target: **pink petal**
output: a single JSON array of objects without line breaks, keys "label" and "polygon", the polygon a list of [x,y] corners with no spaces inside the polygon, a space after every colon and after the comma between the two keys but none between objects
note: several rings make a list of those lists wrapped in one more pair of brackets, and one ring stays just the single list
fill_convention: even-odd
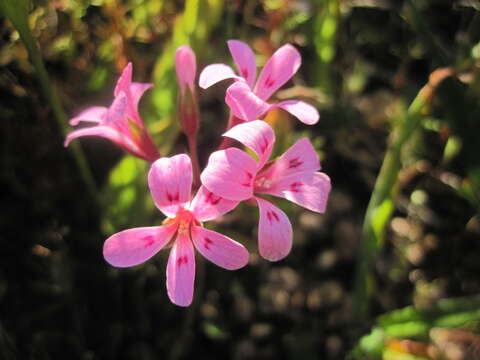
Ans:
[{"label": "pink petal", "polygon": [[301,57],[298,51],[291,44],[286,44],[277,50],[268,61],[262,70],[257,81],[254,92],[263,100],[267,100],[270,96],[290,79],[297,71],[301,64]]},{"label": "pink petal", "polygon": [[241,41],[237,40],[228,40],[227,44],[241,76],[245,79],[248,85],[253,88],[256,75],[256,61],[255,56],[251,48],[245,43]]},{"label": "pink petal", "polygon": [[187,85],[189,86],[191,91],[194,91],[194,84],[196,73],[196,58],[194,53],[190,47],[186,45],[179,47],[176,51],[175,60],[175,64],[176,72],[180,87],[183,94]]},{"label": "pink petal", "polygon": [[271,184],[271,188],[263,191],[258,191],[265,193],[285,198],[309,210],[321,213],[325,212],[329,195],[331,188],[330,178],[324,173],[318,172],[313,173],[309,172],[297,174],[281,178],[277,181]]},{"label": "pink petal", "polygon": [[273,129],[266,122],[259,120],[253,120],[255,121],[246,122],[235,126],[225,133],[223,136],[232,138],[240,142],[255,152],[259,158],[258,169],[261,169],[271,155],[272,149],[275,142],[275,135]]},{"label": "pink petal", "polygon": [[188,306],[191,304],[193,296],[195,272],[195,259],[193,246],[188,236],[179,234],[172,247],[169,257],[167,267],[167,276],[166,283],[168,296],[173,303],[180,306]]},{"label": "pink petal", "polygon": [[107,108],[105,107],[98,106],[94,106],[86,109],[81,112],[76,116],[69,121],[70,125],[75,126],[81,121],[89,122],[100,123],[103,121],[104,117],[107,112]]},{"label": "pink petal", "polygon": [[205,89],[223,80],[228,79],[242,79],[236,75],[232,69],[232,68],[224,64],[211,64],[204,68],[200,74],[199,79],[199,86],[204,89]]},{"label": "pink petal", "polygon": [[192,171],[192,167],[190,159],[186,154],[180,154],[172,157],[166,157],[156,160],[151,167],[148,176],[149,187],[156,206],[168,217],[174,217],[179,209],[186,206],[191,199]]},{"label": "pink petal", "polygon": [[128,115],[127,112],[127,96],[125,92],[121,91],[116,96],[107,111],[104,122],[107,125],[115,125],[124,130],[128,133],[125,127],[126,125]]},{"label": "pink petal", "polygon": [[227,148],[229,149],[217,151],[211,154],[207,166],[201,174],[202,184],[210,191],[217,195],[230,200],[235,200],[239,201],[248,199],[253,196],[253,183],[256,174],[257,164],[255,160],[243,151],[236,148]]},{"label": "pink petal", "polygon": [[134,107],[135,112],[139,113],[138,112],[138,104],[145,91],[153,87],[153,84],[149,83],[132,82],[130,86],[130,91],[132,98],[132,103]]},{"label": "pink petal", "polygon": [[100,125],[87,128],[83,128],[72,132],[66,137],[64,144],[65,147],[68,146],[71,141],[77,138],[85,136],[98,136],[106,138],[110,140],[125,150],[129,152],[134,155],[144,159],[148,159],[148,157],[128,136],[116,129],[109,126],[104,126]]},{"label": "pink petal", "polygon": [[293,237],[291,224],[286,214],[269,202],[256,196],[255,198],[259,207],[260,216],[258,233],[259,249],[260,255],[266,259],[272,261],[277,261],[282,259],[288,255],[292,246],[292,239]]},{"label": "pink petal", "polygon": [[305,138],[299,140],[269,166],[266,170],[259,173],[256,179],[265,179],[271,181],[277,180],[282,177],[290,176],[290,175],[309,171],[313,173],[321,168],[318,156],[309,139]]},{"label": "pink petal", "polygon": [[320,116],[317,110],[313,106],[302,101],[296,100],[288,100],[272,105],[270,109],[277,108],[281,108],[288,112],[299,119],[302,122],[308,125],[312,125],[318,122]]},{"label": "pink petal", "polygon": [[128,229],[115,234],[109,237],[105,242],[103,248],[103,254],[106,261],[112,265],[118,267],[125,267],[134,266],[144,262],[149,259],[167,244],[176,230],[176,225],[172,226],[148,227]]},{"label": "pink petal", "polygon": [[132,64],[130,61],[125,67],[122,72],[122,73],[117,81],[114,91],[114,96],[116,96],[122,91],[126,93],[128,93],[132,79]]},{"label": "pink petal", "polygon": [[270,105],[255,94],[245,82],[241,81],[237,81],[227,88],[225,99],[225,101],[235,116],[243,120],[249,121],[257,119],[260,117],[270,109]]},{"label": "pink petal", "polygon": [[244,246],[228,237],[214,231],[203,228],[199,226],[192,227],[192,240],[197,250],[208,260],[221,267],[228,270],[234,270],[244,267],[248,262],[249,254]]},{"label": "pink petal", "polygon": [[194,215],[197,220],[202,222],[211,220],[216,218],[234,209],[238,205],[239,201],[235,201],[226,199],[216,195],[211,192],[205,187],[201,186],[198,190],[194,198],[191,203],[190,208],[191,211]]}]

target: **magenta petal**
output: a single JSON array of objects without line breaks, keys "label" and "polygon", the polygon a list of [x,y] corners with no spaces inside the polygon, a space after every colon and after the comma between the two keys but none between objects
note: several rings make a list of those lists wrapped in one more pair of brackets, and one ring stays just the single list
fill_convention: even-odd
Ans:
[{"label": "magenta petal", "polygon": [[280,178],[303,172],[310,171],[313,173],[321,168],[318,156],[313,146],[308,138],[302,138],[293,145],[283,154],[270,165],[266,170],[259,173],[258,178],[264,178],[270,181],[274,181]]},{"label": "magenta petal", "polygon": [[225,101],[235,116],[243,120],[250,121],[255,120],[268,111],[270,107],[268,103],[259,98],[250,88],[244,81],[238,81],[231,85],[226,92]]},{"label": "magenta petal", "polygon": [[258,234],[259,248],[259,252],[261,256],[270,261],[277,261],[282,259],[288,255],[292,246],[293,233],[291,224],[286,214],[269,202],[256,196],[255,198],[259,207],[260,216]]},{"label": "magenta petal", "polygon": [[221,267],[228,270],[234,270],[244,267],[248,262],[249,254],[244,246],[228,237],[214,231],[208,230],[199,226],[192,227],[192,239],[197,251],[201,253],[208,260]]},{"label": "magenta petal", "polygon": [[85,136],[98,136],[106,138],[110,140],[125,150],[131,153],[136,156],[143,158],[146,158],[147,156],[130,138],[121,132],[116,129],[109,126],[98,125],[93,127],[83,128],[72,132],[65,138],[64,146],[68,146],[71,141],[77,138]]},{"label": "magenta petal", "polygon": [[127,111],[127,94],[121,90],[116,96],[107,111],[104,122],[107,125],[116,126],[127,134],[128,130],[126,129],[128,116]]},{"label": "magenta petal", "polygon": [[149,259],[154,255],[169,242],[176,229],[176,226],[147,227],[128,229],[115,234],[109,237],[105,242],[103,248],[103,254],[106,261],[112,265],[118,267],[125,267],[134,266],[144,262]]},{"label": "magenta petal", "polygon": [[261,192],[282,197],[312,211],[321,213],[325,212],[329,195],[331,188],[330,178],[324,173],[318,172],[312,173],[307,171],[306,173],[294,174],[290,176],[282,178],[272,184],[270,189]]},{"label": "magenta petal", "polygon": [[234,200],[239,201],[248,199],[253,196],[253,183],[256,174],[257,164],[255,160],[243,151],[236,148],[227,148],[229,149],[217,151],[211,154],[207,165],[201,175],[201,180],[203,185],[214,194],[230,200]]},{"label": "magenta petal", "polygon": [[114,96],[116,96],[122,91],[126,93],[129,93],[130,86],[132,81],[132,64],[130,61],[125,67],[123,70],[121,75],[117,81],[114,91]]},{"label": "magenta petal", "polygon": [[202,222],[211,220],[216,218],[234,209],[238,205],[239,201],[229,200],[216,195],[208,190],[205,186],[201,186],[198,190],[195,196],[190,205],[190,210],[193,214],[197,220]]},{"label": "magenta petal", "polygon": [[312,125],[318,122],[320,116],[318,112],[315,107],[302,101],[296,100],[288,100],[272,105],[271,109],[272,108],[281,108],[288,112],[299,119],[302,122],[308,125]]},{"label": "magenta petal", "polygon": [[166,157],[158,159],[152,164],[148,176],[148,183],[152,196],[157,207],[168,217],[174,217],[181,206],[184,207],[189,203],[191,197],[192,173],[192,167],[190,159],[186,154],[180,154],[172,157]]},{"label": "magenta petal", "polygon": [[236,75],[232,68],[224,64],[211,64],[204,68],[200,74],[199,79],[199,86],[204,89],[205,89],[223,80],[228,79],[242,79]]},{"label": "magenta petal", "polygon": [[138,113],[138,104],[145,91],[153,87],[153,84],[149,83],[132,82],[130,86],[130,91],[132,98],[132,102],[134,109],[134,111]]},{"label": "magenta petal", "polygon": [[291,44],[286,44],[277,50],[268,61],[262,70],[258,78],[254,91],[261,99],[266,100],[277,90],[289,80],[297,71],[301,64],[301,57],[298,51]]},{"label": "magenta petal", "polygon": [[180,47],[176,50],[175,59],[175,67],[178,80],[181,89],[182,95],[185,91],[186,86],[190,87],[191,91],[194,91],[194,84],[196,73],[196,58],[194,53],[190,47],[186,45]]},{"label": "magenta petal", "polygon": [[94,106],[86,109],[81,112],[76,116],[69,121],[70,125],[75,126],[81,121],[98,123],[102,123],[103,120],[106,114],[108,109],[106,107],[98,106]]},{"label": "magenta petal", "polygon": [[193,296],[195,273],[195,258],[193,245],[187,235],[179,235],[178,236],[173,245],[168,259],[166,281],[168,295],[170,299],[174,304],[185,307],[191,304]]},{"label": "magenta petal", "polygon": [[251,48],[245,43],[241,41],[237,40],[228,40],[227,43],[230,51],[238,69],[239,73],[246,81],[249,86],[253,88],[255,80],[256,74],[256,61],[255,56]]}]

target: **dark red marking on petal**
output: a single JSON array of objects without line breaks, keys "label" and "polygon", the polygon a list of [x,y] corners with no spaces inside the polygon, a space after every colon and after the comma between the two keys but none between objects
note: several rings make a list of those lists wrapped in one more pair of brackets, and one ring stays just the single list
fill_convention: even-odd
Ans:
[{"label": "dark red marking on petal", "polygon": [[264,153],[268,147],[268,141],[264,135],[262,135],[262,144],[260,145],[260,149],[262,153]]},{"label": "dark red marking on petal", "polygon": [[179,267],[183,265],[188,263],[188,257],[186,256],[180,256],[179,258],[178,256],[177,262],[177,266]]},{"label": "dark red marking on petal", "polygon": [[208,203],[209,203],[213,205],[217,205],[222,199],[221,197],[217,197],[211,192],[209,192],[205,200],[207,204]]},{"label": "dark red marking on petal", "polygon": [[246,79],[248,78],[249,72],[247,68],[243,68],[241,71],[242,76]]},{"label": "dark red marking on petal", "polygon": [[212,240],[208,238],[204,238],[204,245],[205,249],[209,250],[210,249],[210,245],[214,242]]},{"label": "dark red marking on petal", "polygon": [[303,185],[303,183],[299,182],[295,182],[290,185],[290,191],[293,192],[300,192],[299,187]]},{"label": "dark red marking on petal", "polygon": [[176,192],[174,197],[173,198],[174,201],[178,202],[179,200],[179,194],[180,193]]},{"label": "dark red marking on petal", "polygon": [[267,211],[267,217],[270,223],[274,220],[278,222],[280,221],[278,220],[280,220],[278,215],[273,211]]},{"label": "dark red marking on petal", "polygon": [[145,242],[144,243],[144,247],[146,248],[152,246],[154,243],[155,242],[154,237],[153,235],[148,235],[146,236],[141,238],[141,241]]},{"label": "dark red marking on petal", "polygon": [[266,214],[267,216],[268,220],[271,224],[272,220],[272,216],[270,212],[268,210]]},{"label": "dark red marking on petal", "polygon": [[253,178],[253,174],[249,173],[251,172],[246,172],[247,182],[242,184],[241,185],[245,187],[250,187],[251,185],[252,180]]},{"label": "dark red marking on petal", "polygon": [[264,84],[264,86],[268,88],[272,87],[275,83],[276,82],[272,79],[271,75],[268,75],[268,76],[265,81]]},{"label": "dark red marking on petal", "polygon": [[294,158],[289,161],[289,168],[295,168],[303,164],[303,161],[299,160],[298,158]]},{"label": "dark red marking on petal", "polygon": [[166,194],[167,200],[170,202],[174,201],[173,200],[173,198],[171,194],[167,191]]}]

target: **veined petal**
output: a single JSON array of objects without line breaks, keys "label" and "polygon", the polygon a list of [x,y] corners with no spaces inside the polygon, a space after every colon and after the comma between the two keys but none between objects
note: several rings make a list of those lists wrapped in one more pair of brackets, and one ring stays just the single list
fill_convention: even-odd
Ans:
[{"label": "veined petal", "polygon": [[259,120],[253,120],[255,121],[246,122],[235,126],[228,131],[223,135],[234,139],[240,142],[255,152],[259,158],[258,169],[261,169],[266,162],[270,157],[275,140],[275,135],[273,129],[266,122]]},{"label": "veined petal", "polygon": [[186,86],[189,86],[191,91],[194,92],[194,84],[196,73],[196,58],[194,53],[190,47],[185,45],[179,47],[176,51],[175,60],[175,67],[178,80],[181,90],[182,94],[184,93]]},{"label": "veined petal", "polygon": [[243,120],[249,121],[257,119],[270,109],[270,105],[256,95],[244,81],[238,81],[228,87],[225,96],[225,101],[230,108],[234,115]]},{"label": "veined petal", "polygon": [[208,260],[221,267],[228,270],[234,270],[244,267],[248,262],[249,254],[244,246],[228,237],[216,232],[198,226],[194,226],[191,231],[193,243],[198,251]]},{"label": "veined petal", "polygon": [[200,74],[199,79],[199,86],[204,89],[205,89],[223,80],[228,79],[243,79],[236,75],[232,68],[224,64],[211,64],[204,68]]},{"label": "veined petal", "polygon": [[293,145],[283,154],[269,165],[265,171],[262,171],[258,174],[257,179],[264,179],[270,182],[278,180],[280,178],[292,175],[292,174],[301,173],[309,171],[313,173],[321,168],[318,156],[313,146],[308,138],[302,138]]},{"label": "veined petal", "polygon": [[125,150],[136,156],[140,157],[144,159],[148,159],[148,157],[137,145],[131,138],[118,130],[109,126],[100,125],[96,126],[90,127],[76,130],[67,135],[66,140],[65,138],[64,146],[67,147],[71,141],[77,138],[85,136],[98,136],[106,138],[110,140]]},{"label": "veined petal", "polygon": [[75,126],[81,121],[98,123],[102,123],[106,114],[108,109],[106,107],[98,106],[94,106],[86,109],[81,112],[76,116],[69,121],[70,125]]},{"label": "veined petal", "polygon": [[105,241],[103,248],[103,254],[106,261],[112,265],[118,267],[125,267],[134,266],[144,262],[149,259],[165,246],[170,240],[176,229],[177,224],[169,226],[135,228],[122,231],[111,236]]},{"label": "veined petal", "polygon": [[268,61],[262,70],[258,78],[254,91],[261,99],[266,100],[277,90],[287,82],[297,71],[301,64],[301,57],[298,51],[291,44],[286,44],[277,50]]},{"label": "veined petal", "polygon": [[251,48],[245,43],[241,41],[237,40],[228,40],[227,43],[240,75],[244,78],[249,86],[253,88],[255,80],[256,74],[256,61],[255,56]]},{"label": "veined petal", "polygon": [[117,81],[114,91],[114,96],[116,97],[122,91],[126,93],[130,92],[130,87],[132,80],[132,64],[130,61],[125,67],[122,72],[122,73]]},{"label": "veined petal", "polygon": [[312,125],[318,122],[320,116],[318,112],[315,107],[302,101],[296,100],[288,100],[272,105],[270,109],[277,108],[281,108],[288,112],[297,118],[302,122],[308,125]]},{"label": "veined petal", "polygon": [[181,235],[179,234],[171,249],[167,265],[167,271],[166,280],[167,292],[170,299],[174,304],[185,307],[191,304],[193,296],[195,273],[195,258],[193,245],[187,235]]},{"label": "veined petal", "polygon": [[147,90],[153,87],[153,83],[148,83],[133,82],[130,86],[130,91],[132,99],[132,102],[135,112],[139,113],[138,112],[138,104],[140,100],[140,99]]},{"label": "veined petal", "polygon": [[148,176],[148,183],[152,196],[157,207],[168,217],[174,217],[179,209],[186,206],[190,200],[191,196],[192,174],[192,167],[190,159],[186,154],[180,154],[172,157],[166,157],[158,159],[152,164]]},{"label": "veined petal", "polygon": [[260,192],[282,197],[312,211],[321,213],[325,212],[329,195],[331,188],[330,178],[324,173],[318,172],[313,173],[309,172],[305,172],[303,173],[298,173],[285,177],[280,178],[272,183],[270,189],[261,190]]},{"label": "veined petal", "polygon": [[190,210],[198,221],[202,222],[211,220],[216,218],[234,209],[238,205],[239,201],[229,200],[216,195],[210,191],[204,186],[201,186],[198,190],[195,196],[190,205]]},{"label": "veined petal", "polygon": [[116,96],[107,111],[104,122],[107,125],[117,126],[120,130],[121,129],[125,130],[126,125],[128,116],[127,111],[127,105],[128,107],[127,99],[127,95],[124,91],[120,91]]},{"label": "veined petal", "polygon": [[216,151],[210,155],[208,163],[201,175],[202,184],[210,191],[217,195],[227,199],[239,201],[248,199],[253,196],[253,182],[255,178],[257,167],[256,161],[245,152],[236,148],[227,148],[229,149]]},{"label": "veined petal", "polygon": [[258,204],[260,214],[258,234],[259,250],[260,255],[266,259],[272,261],[277,261],[282,259],[288,255],[292,246],[293,233],[291,224],[286,214],[281,210],[269,202],[258,197],[254,197]]}]

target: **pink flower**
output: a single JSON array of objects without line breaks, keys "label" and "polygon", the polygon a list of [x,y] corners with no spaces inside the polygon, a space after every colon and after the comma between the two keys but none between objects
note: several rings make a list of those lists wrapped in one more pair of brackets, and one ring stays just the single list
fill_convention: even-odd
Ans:
[{"label": "pink flower", "polygon": [[297,71],[301,64],[301,57],[298,51],[290,44],[286,44],[277,50],[264,66],[256,82],[256,67],[255,56],[249,45],[237,40],[229,40],[227,43],[240,75],[238,75],[228,66],[224,64],[213,64],[206,67],[199,76],[199,86],[205,89],[222,80],[231,78],[237,80],[227,89],[225,100],[236,117],[248,121],[257,119],[276,107],[287,111],[306,124],[315,124],[319,119],[319,114],[313,106],[298,100],[286,100],[272,105],[267,102],[271,95],[288,81]]},{"label": "pink flower", "polygon": [[268,260],[275,261],[282,259],[290,252],[292,244],[292,226],[285,213],[256,194],[267,194],[285,198],[312,211],[323,213],[326,208],[327,201],[331,186],[329,177],[320,171],[319,159],[312,145],[308,139],[300,139],[279,158],[269,163],[267,161],[271,154],[275,139],[274,130],[265,122],[256,120],[235,126],[223,135],[239,141],[256,153],[258,157],[258,162],[245,152],[236,148],[230,148],[214,152],[210,157],[207,166],[201,176],[202,183],[208,190],[221,197],[235,201],[254,199],[258,204],[260,216],[258,233],[259,247],[260,254]]},{"label": "pink flower", "polygon": [[114,99],[109,108],[98,106],[88,108],[69,121],[72,126],[78,125],[80,121],[96,123],[96,125],[91,127],[75,130],[67,136],[64,145],[68,146],[71,141],[79,137],[92,135],[104,137],[112,141],[131,154],[151,162],[155,161],[160,155],[153,142],[138,112],[138,102],[145,91],[152,87],[153,84],[132,82],[132,64],[128,63],[117,82],[114,92]]},{"label": "pink flower", "polygon": [[239,269],[247,264],[249,255],[247,251],[242,245],[227,237],[216,232],[202,227],[201,222],[213,219],[231,210],[237,205],[238,201],[227,200],[213,194],[204,187],[200,187],[195,197],[191,200],[192,168],[190,159],[185,153],[168,158],[161,158],[153,163],[148,175],[148,181],[150,190],[155,203],[159,210],[167,216],[163,226],[147,227],[129,229],[115,234],[108,238],[104,244],[103,253],[107,262],[116,267],[128,267],[142,263],[150,258],[168,244],[172,245],[167,266],[167,277],[166,281],[168,296],[173,303],[182,306],[187,306],[191,304],[193,294],[195,271],[195,260],[194,247],[206,258],[217,265],[229,270]]},{"label": "pink flower", "polygon": [[177,78],[180,86],[179,103],[178,111],[183,132],[188,136],[193,136],[197,134],[199,126],[199,118],[197,101],[196,96],[195,82],[196,70],[196,58],[194,53],[189,46],[184,45],[178,48],[176,52],[175,62],[176,68]]}]

